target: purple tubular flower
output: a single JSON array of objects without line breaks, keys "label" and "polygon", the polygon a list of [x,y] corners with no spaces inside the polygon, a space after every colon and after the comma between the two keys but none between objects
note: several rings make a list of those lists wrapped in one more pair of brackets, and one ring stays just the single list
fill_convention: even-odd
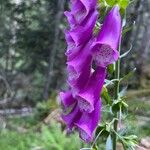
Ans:
[{"label": "purple tubular flower", "polygon": [[119,56],[117,49],[121,35],[121,17],[119,12],[119,8],[118,6],[114,6],[110,12],[108,14],[105,19],[101,29],[98,35],[97,40],[93,45],[93,56],[96,63],[96,65],[100,66],[105,67],[110,64],[111,64],[117,60]]},{"label": "purple tubular flower", "polygon": [[87,43],[92,36],[92,32],[94,28],[96,21],[98,13],[95,11],[89,15],[83,22],[83,25],[78,26],[75,28],[69,31],[67,30],[63,31],[65,32],[65,36],[67,44],[68,45],[66,54],[67,56],[68,61],[75,57],[78,53],[79,55],[80,50],[84,47],[85,43]]},{"label": "purple tubular flower", "polygon": [[72,105],[76,103],[76,99],[73,98],[71,91],[66,91],[68,92],[61,92],[60,91],[59,96],[61,100],[61,102],[65,109],[66,109]]},{"label": "purple tubular flower", "polygon": [[[105,25],[100,32],[97,38],[93,35],[93,30],[95,26],[98,17],[98,13],[96,9],[97,0],[71,0],[71,10],[64,13],[66,16],[70,26],[70,30],[65,30],[65,36],[67,44],[67,52],[65,53],[67,57],[67,65],[68,79],[67,81],[69,85],[69,90],[65,92],[60,92],[61,102],[65,110],[62,118],[70,130],[76,126],[79,131],[80,137],[86,142],[90,142],[93,137],[93,133],[95,129],[98,124],[100,117],[101,102],[100,95],[103,85],[106,74],[106,70],[107,62],[104,57],[103,63],[106,65],[98,65],[95,71],[93,73],[92,70],[93,57],[98,61],[98,56],[103,55],[107,58],[106,55],[108,47],[109,48],[115,52],[117,48],[114,43],[117,39],[111,39],[113,37],[112,32],[115,36],[117,38],[118,24],[115,26],[116,23],[116,9],[118,8],[114,8],[110,14],[112,14],[110,19],[109,15],[104,23]],[[113,31],[108,23],[108,19],[115,21],[115,23],[111,23],[112,27],[116,29]],[[112,59],[114,59],[114,55],[111,55]],[[118,56],[116,53],[115,60]],[[101,54],[101,49],[103,50]],[[110,54],[110,49],[108,51]],[[105,51],[105,47],[107,48]]]},{"label": "purple tubular flower", "polygon": [[86,142],[90,142],[93,138],[93,133],[96,127],[97,126],[100,119],[100,114],[101,104],[101,100],[98,100],[96,104],[95,103],[95,108],[93,112],[91,113],[83,113],[79,121],[76,121],[78,122],[74,124],[78,127],[79,130],[81,140],[82,139]]},{"label": "purple tubular flower", "polygon": [[[96,4],[97,0],[93,0],[89,2],[90,1],[84,0],[71,0],[71,12],[67,11],[64,13],[66,16],[68,20],[70,26],[70,30],[65,30],[65,34],[67,45],[68,45],[66,54],[67,58],[68,61],[72,60],[75,56],[77,56],[84,46],[90,39],[92,37],[92,33],[98,16],[98,13],[96,9]],[[81,18],[79,17],[80,15],[78,14],[82,14],[82,19],[75,19],[77,18]],[[83,13],[84,10],[87,13]]]},{"label": "purple tubular flower", "polygon": [[74,98],[73,97],[71,91],[66,91],[68,92],[60,92],[59,97],[60,95],[61,102],[64,107],[64,109],[65,111],[71,107],[73,104],[73,107],[72,107],[70,112],[66,114],[64,114],[62,115],[62,119],[64,120],[67,125],[68,128],[71,129],[74,127],[74,123],[81,117],[81,113],[78,107],[77,106],[77,100]]},{"label": "purple tubular flower", "polygon": [[68,30],[66,30],[64,31],[65,35],[65,38],[68,46],[67,49],[67,53],[69,54],[72,49],[73,52],[75,47],[76,48],[75,44]]},{"label": "purple tubular flower", "polygon": [[67,18],[68,22],[69,23],[71,28],[74,28],[77,24],[77,23],[74,16],[71,12],[67,11],[65,11],[64,14]]},{"label": "purple tubular flower", "polygon": [[95,12],[89,14],[88,18],[87,18],[82,22],[84,23],[80,25],[73,29],[69,31],[69,33],[76,46],[78,46],[84,44],[91,38],[93,29],[95,25],[97,18],[98,14],[97,11],[93,11]]},{"label": "purple tubular flower", "polygon": [[82,50],[81,50],[79,55],[77,56],[72,60],[67,62],[68,80],[68,82],[70,86],[72,89],[73,95],[76,95],[83,87],[84,89],[84,87],[89,79],[89,78],[91,74],[92,57],[91,53],[91,49],[90,47],[92,43],[92,40],[88,42]]},{"label": "purple tubular flower", "polygon": [[87,1],[89,0],[71,0],[71,12],[69,13],[73,14],[75,19],[77,23],[78,24],[82,23],[83,20],[87,17],[90,12],[90,11],[94,11],[96,10],[96,6],[97,0]]},{"label": "purple tubular flower", "polygon": [[82,113],[79,109],[77,105],[77,103],[73,108],[70,113],[66,114],[63,114],[62,117],[63,121],[64,120],[67,125],[68,128],[71,129],[75,126],[75,124],[81,117]]},{"label": "purple tubular flower", "polygon": [[86,87],[77,94],[76,98],[78,101],[78,105],[81,111],[84,111],[90,113],[94,110],[95,102],[96,104],[99,99],[100,95],[102,89],[106,74],[106,68],[98,67],[97,68],[93,74],[92,74]]},{"label": "purple tubular flower", "polygon": [[65,36],[67,44],[67,50],[65,54],[67,56],[67,60],[70,61],[78,55],[78,51],[79,53],[80,51],[81,50],[83,46],[79,46],[77,47],[74,42],[68,30],[63,31],[65,32]]}]

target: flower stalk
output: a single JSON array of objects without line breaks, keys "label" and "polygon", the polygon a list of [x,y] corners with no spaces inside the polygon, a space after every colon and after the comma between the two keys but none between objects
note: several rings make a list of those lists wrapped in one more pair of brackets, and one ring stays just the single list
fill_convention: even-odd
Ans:
[{"label": "flower stalk", "polygon": [[[120,86],[120,63],[121,59],[119,58],[117,62],[115,64],[115,79],[117,79],[117,81],[115,83],[115,88],[114,99],[117,100],[118,100],[119,96]],[[118,116],[119,112],[116,112],[114,117],[117,118],[114,122],[113,126],[115,132],[114,131],[112,138],[113,138],[113,150],[116,150],[117,142],[117,137],[116,133],[115,133],[116,131],[117,133],[118,120]],[[120,39],[118,53],[119,51],[119,55],[120,55],[121,47],[121,37]]]}]

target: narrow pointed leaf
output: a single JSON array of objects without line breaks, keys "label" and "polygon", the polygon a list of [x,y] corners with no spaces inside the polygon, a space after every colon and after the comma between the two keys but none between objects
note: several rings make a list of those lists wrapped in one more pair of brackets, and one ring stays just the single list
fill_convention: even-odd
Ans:
[{"label": "narrow pointed leaf", "polygon": [[129,50],[120,56],[120,58],[122,58],[128,55],[132,49],[132,45],[131,45]]},{"label": "narrow pointed leaf", "polygon": [[110,64],[112,65],[109,65],[107,69],[109,74],[113,74],[115,69],[114,64]]},{"label": "narrow pointed leaf", "polygon": [[133,77],[134,74],[136,70],[136,68],[134,68],[134,69],[122,78],[121,78],[120,82],[124,81],[128,81],[129,79],[129,78]]},{"label": "narrow pointed leaf", "polygon": [[108,92],[107,88],[104,86],[103,85],[102,94],[101,92],[101,97],[105,100],[106,104],[111,104],[111,102],[112,104],[111,99]]}]

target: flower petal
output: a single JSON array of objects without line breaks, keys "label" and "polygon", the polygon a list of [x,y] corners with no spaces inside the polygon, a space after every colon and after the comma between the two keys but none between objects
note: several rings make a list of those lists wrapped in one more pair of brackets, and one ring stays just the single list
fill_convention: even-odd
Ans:
[{"label": "flower petal", "polygon": [[96,63],[96,65],[103,67],[107,67],[108,65],[113,63],[113,62],[117,61],[117,60],[119,56],[119,55],[118,51],[117,51],[113,49],[112,48],[110,45],[104,44],[99,43],[101,42],[96,42],[94,46],[93,47],[94,50],[93,57]]},{"label": "flower petal", "polygon": [[74,41],[75,45],[78,46],[82,44],[86,44],[84,43],[87,42],[92,36],[92,32],[96,23],[97,18],[98,14],[96,11],[92,13],[91,13],[87,19],[85,20],[84,25],[81,25],[70,31],[70,35]]},{"label": "flower petal", "polygon": [[63,121],[64,120],[67,125],[68,128],[71,129],[74,127],[75,123],[76,122],[80,119],[82,114],[79,109],[77,105],[75,105],[71,112],[66,115],[67,114],[63,114],[62,117]]},{"label": "flower petal", "polygon": [[73,14],[71,12],[67,11],[65,11],[64,14],[67,18],[69,24],[71,28],[74,28],[75,27],[77,23],[75,19]]},{"label": "flower petal", "polygon": [[100,114],[101,104],[101,100],[98,100],[96,104],[95,103],[95,108],[93,112],[91,113],[83,113],[79,121],[76,121],[78,122],[74,124],[78,127],[80,134],[81,140],[82,138],[85,142],[89,142],[91,141],[93,137],[93,133],[97,126],[100,119]]},{"label": "flower petal", "polygon": [[61,102],[65,108],[69,107],[70,106],[76,102],[76,99],[73,98],[71,91],[66,91],[68,92],[60,92],[59,94],[61,101]]},{"label": "flower petal", "polygon": [[65,37],[67,44],[67,50],[65,54],[67,56],[67,60],[70,61],[71,60],[78,55],[78,52],[80,52],[83,46],[79,46],[77,47],[74,42],[71,36],[69,31],[67,30],[65,30],[64,33],[65,33]]},{"label": "flower petal", "polygon": [[82,23],[82,22],[87,16],[90,12],[91,11],[95,10],[93,11],[97,10],[96,9],[97,0],[88,1],[86,0],[71,0],[72,5],[71,6],[71,12],[73,13],[76,20],[79,24]]},{"label": "flower petal", "polygon": [[94,106],[95,104],[99,99],[100,94],[103,86],[106,74],[106,68],[98,67],[92,75],[86,87],[82,90],[76,95],[76,99],[78,100],[78,105],[81,111],[84,111],[90,113],[94,110]]},{"label": "flower petal", "polygon": [[90,46],[91,46],[92,41],[93,40],[89,41],[83,49],[78,54],[73,60],[67,62],[68,80],[68,82],[73,92],[73,95],[77,95],[75,94],[84,87],[89,79],[91,72],[92,59],[91,50]]},{"label": "flower petal", "polygon": [[121,35],[121,17],[119,12],[119,8],[120,7],[116,6],[112,8],[112,9],[108,14],[105,19],[101,29],[98,35],[97,40],[93,45],[93,54],[95,61],[98,66],[106,67],[107,65],[111,64],[117,60],[119,56],[117,49]]}]

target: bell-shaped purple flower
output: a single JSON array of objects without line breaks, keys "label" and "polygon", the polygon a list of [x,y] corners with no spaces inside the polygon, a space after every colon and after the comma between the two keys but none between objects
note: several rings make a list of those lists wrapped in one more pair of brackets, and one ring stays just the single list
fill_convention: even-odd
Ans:
[{"label": "bell-shaped purple flower", "polygon": [[62,102],[65,107],[69,107],[73,104],[75,104],[71,109],[71,111],[69,113],[65,114],[62,115],[62,118],[65,122],[67,124],[67,128],[70,130],[72,130],[73,127],[77,127],[79,131],[81,139],[82,139],[86,142],[90,142],[91,141],[93,137],[93,133],[100,119],[100,118],[101,100],[102,99],[100,99],[96,102],[94,111],[91,113],[81,112],[81,111],[78,106],[75,98],[74,100],[69,91],[68,92],[60,94],[62,101]]},{"label": "bell-shaped purple flower", "polygon": [[67,19],[71,21],[68,22],[72,23],[76,23],[71,20],[74,20],[75,20],[77,25],[81,24],[84,19],[88,16],[91,11],[95,11],[96,9],[97,0],[89,0],[91,1],[83,0],[71,0],[71,10],[70,14],[71,14],[73,15],[68,15],[66,16],[70,19]]},{"label": "bell-shaped purple flower", "polygon": [[76,98],[78,101],[78,105],[81,111],[84,111],[90,113],[94,110],[95,102],[96,104],[99,99],[100,95],[102,89],[106,74],[106,68],[98,67],[97,68],[93,74],[91,76],[87,85],[84,89],[80,89],[82,90],[77,94]]},{"label": "bell-shaped purple flower", "polygon": [[119,12],[119,8],[118,6],[114,6],[110,12],[108,14],[105,19],[101,29],[98,35],[97,39],[93,45],[93,56],[95,60],[96,64],[96,65],[100,66],[105,67],[110,64],[111,64],[117,60],[119,56],[117,49],[121,35],[121,17]]},{"label": "bell-shaped purple flower", "polygon": [[96,104],[95,103],[95,108],[93,112],[91,113],[86,113],[84,112],[79,120],[80,121],[76,121],[78,122],[74,124],[78,127],[78,128],[80,135],[81,139],[82,139],[86,142],[90,142],[93,138],[93,133],[98,124],[98,123],[100,119],[100,114],[101,104],[101,100],[98,100]]},{"label": "bell-shaped purple flower", "polygon": [[67,49],[65,54],[67,57],[67,61],[70,61],[71,60],[78,55],[78,54],[82,48],[83,46],[82,45],[77,47],[74,42],[74,41],[71,36],[69,31],[67,30],[63,31],[65,32],[65,37],[67,44]]},{"label": "bell-shaped purple flower", "polygon": [[82,113],[79,109],[77,105],[78,104],[76,104],[71,111],[72,112],[67,113],[69,114],[64,114],[63,113],[62,118],[65,122],[69,130],[70,129],[71,130],[75,125],[76,122],[81,118],[82,114]]},{"label": "bell-shaped purple flower", "polygon": [[81,50],[84,46],[89,40],[91,37],[92,39],[93,31],[96,21],[98,13],[96,12],[98,11],[93,11],[95,12],[90,13],[88,17],[84,20],[82,24],[77,26],[69,31],[70,30],[65,30],[65,34],[67,45],[67,50],[66,54],[67,56],[67,60],[69,61],[80,53]]},{"label": "bell-shaped purple flower", "polygon": [[77,102],[78,101],[74,98],[73,97],[71,91],[70,90],[65,92],[61,92],[60,91],[59,96],[61,100],[61,103],[63,106],[65,110],[69,107]]},{"label": "bell-shaped purple flower", "polygon": [[91,47],[90,49],[93,40],[90,40],[80,52],[75,58],[70,61],[67,62],[68,79],[68,82],[72,90],[74,97],[81,89],[85,88],[84,87],[87,83],[91,74],[92,57],[91,52]]},{"label": "bell-shaped purple flower", "polygon": [[94,12],[89,14],[89,16],[85,19],[81,25],[79,25],[75,28],[70,30],[69,33],[76,46],[82,45],[90,39],[93,33],[92,32],[96,23],[97,18],[98,14],[95,10]]},{"label": "bell-shaped purple flower", "polygon": [[[78,120],[80,119],[81,115],[81,113],[77,105],[77,101],[72,95],[71,91],[70,90],[66,92],[61,92],[60,91],[59,96],[61,100],[61,102],[64,108],[64,112],[68,114],[64,114],[63,113],[62,118],[65,122],[66,123],[68,128],[71,129],[74,127],[74,123]],[[71,112],[68,112],[69,111]]]},{"label": "bell-shaped purple flower", "polygon": [[71,29],[72,29],[76,27],[77,23],[74,16],[71,12],[67,11],[65,11],[64,14],[66,16]]},{"label": "bell-shaped purple flower", "polygon": [[[69,90],[65,92],[60,92],[61,102],[65,110],[62,116],[63,119],[67,125],[68,128],[71,129],[76,126],[79,131],[80,137],[86,142],[91,141],[93,137],[93,133],[99,121],[100,117],[101,102],[100,95],[103,85],[106,74],[107,61],[103,62],[106,65],[99,65],[93,73],[92,71],[93,55],[97,65],[97,59],[101,54],[100,49],[103,45],[108,49],[107,45],[115,52],[118,46],[115,47],[114,41],[109,41],[111,34],[112,30],[106,21],[104,22],[106,30],[104,26],[96,39],[93,35],[93,30],[95,26],[98,15],[96,8],[97,0],[71,0],[71,8],[70,12],[66,10],[65,14],[68,20],[70,26],[69,30],[65,30],[65,36],[67,44],[67,50],[66,54],[67,58],[67,65],[68,79],[67,81],[69,85]],[[107,51],[102,51],[102,55],[106,54]],[[115,7],[110,14],[115,13]],[[111,19],[108,16],[106,20]],[[115,34],[116,34],[116,29],[114,30]],[[115,25],[112,23],[113,27]],[[106,33],[107,39],[105,36]],[[116,28],[118,29],[118,25]],[[112,15],[110,16],[116,16]]]}]

